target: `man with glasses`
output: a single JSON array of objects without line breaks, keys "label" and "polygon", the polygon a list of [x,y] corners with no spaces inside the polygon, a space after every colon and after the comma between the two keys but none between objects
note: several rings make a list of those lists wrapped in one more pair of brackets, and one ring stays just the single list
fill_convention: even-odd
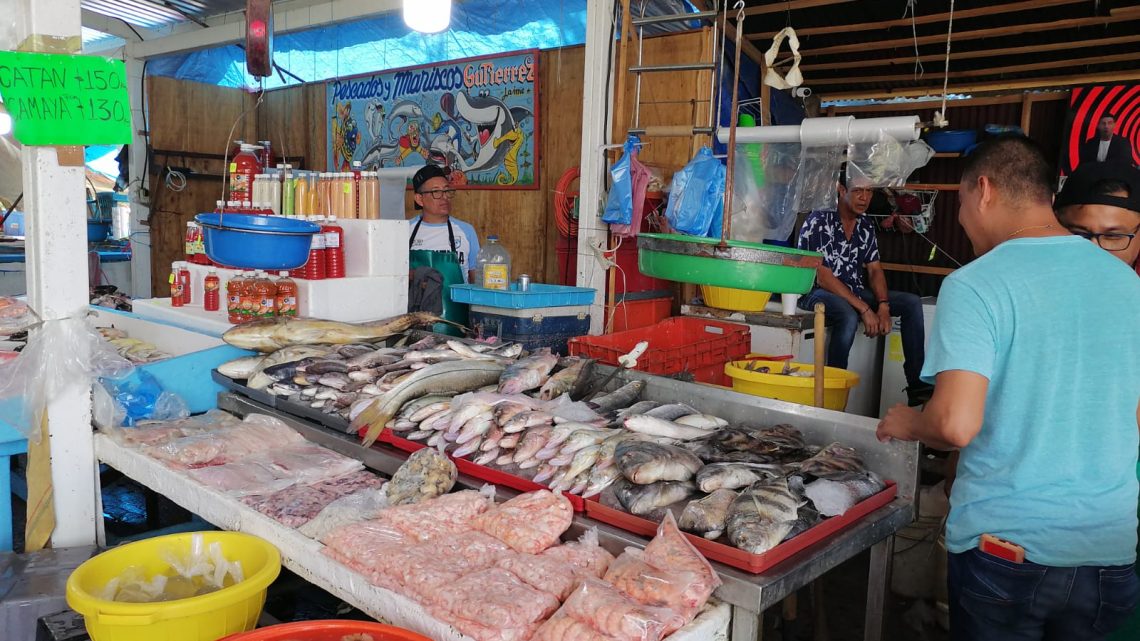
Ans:
[{"label": "man with glasses", "polygon": [[1140,272],[1140,241],[1135,240],[1140,231],[1140,170],[1126,163],[1089,163],[1080,165],[1067,179],[1054,204],[1060,221],[1071,232],[1094,242]]},{"label": "man with glasses", "polygon": [[433,165],[426,165],[415,174],[412,180],[415,208],[423,213],[411,220],[412,230],[408,248],[413,251],[450,251],[456,254],[459,264],[466,268],[467,281],[471,282],[474,277],[475,261],[480,247],[477,232],[469,223],[451,217],[451,205],[456,191],[450,186],[447,173],[443,168]]}]

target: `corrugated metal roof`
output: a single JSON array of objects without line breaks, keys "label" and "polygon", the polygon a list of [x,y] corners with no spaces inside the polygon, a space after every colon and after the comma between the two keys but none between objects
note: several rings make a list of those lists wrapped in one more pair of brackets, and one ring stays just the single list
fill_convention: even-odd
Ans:
[{"label": "corrugated metal roof", "polygon": [[134,26],[151,29],[164,27],[186,21],[189,17],[200,19],[244,9],[246,0],[82,0],[82,8],[112,18],[124,21]]}]

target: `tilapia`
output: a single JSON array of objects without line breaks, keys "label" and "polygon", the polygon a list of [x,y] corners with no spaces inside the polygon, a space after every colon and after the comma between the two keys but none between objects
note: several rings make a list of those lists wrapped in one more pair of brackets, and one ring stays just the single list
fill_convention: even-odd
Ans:
[{"label": "tilapia", "polygon": [[695,481],[699,489],[703,492],[709,493],[721,489],[734,490],[749,486],[760,480],[783,476],[786,470],[783,466],[773,464],[729,463],[713,463],[705,465],[696,474]]},{"label": "tilapia", "polygon": [[613,412],[634,404],[643,392],[646,385],[644,381],[633,381],[610,393],[597,396],[588,403],[600,412]]},{"label": "tilapia", "polygon": [[831,443],[816,454],[803,462],[798,470],[800,474],[821,477],[844,472],[860,472],[864,470],[864,465],[862,460],[855,449],[836,443]]},{"label": "tilapia", "polygon": [[523,392],[541,387],[548,379],[551,371],[558,361],[558,356],[552,353],[547,347],[523,359],[517,361],[506,367],[499,380],[498,391],[503,394],[519,394]]},{"label": "tilapia", "polygon": [[753,433],[754,437],[766,443],[788,450],[801,450],[805,447],[805,443],[802,433],[798,429],[791,425],[785,424],[779,424],[770,427],[758,430]]},{"label": "tilapia", "polygon": [[616,497],[623,507],[632,514],[642,516],[649,514],[659,509],[689,498],[695,493],[696,489],[692,483],[687,481],[663,481],[646,485],[640,485],[632,483],[624,479],[619,479],[613,484]]},{"label": "tilapia", "polygon": [[254,356],[248,356],[235,359],[222,364],[217,367],[218,372],[227,377],[236,380],[241,380],[248,379],[253,373],[262,360],[267,357],[261,354]]},{"label": "tilapia", "polygon": [[383,395],[375,399],[374,404],[360,413],[351,423],[350,431],[354,432],[367,425],[368,429],[363,441],[366,447],[374,443],[383,427],[407,401],[431,394],[457,394],[481,387],[499,379],[504,369],[501,365],[484,361],[459,361],[436,364],[416,372]]},{"label": "tilapia", "polygon": [[414,312],[371,323],[352,324],[326,320],[290,317],[279,317],[255,321],[237,326],[224,333],[222,337],[226,343],[240,348],[268,352],[295,345],[337,345],[379,340],[399,333],[419,325],[428,325],[438,322],[448,322],[432,314],[424,312]]},{"label": "tilapia", "polygon": [[652,436],[658,436],[680,440],[690,440],[705,437],[710,434],[709,430],[677,424],[673,422],[644,415],[626,417],[624,425],[627,429]]},{"label": "tilapia", "polygon": [[617,445],[614,458],[615,462],[625,478],[636,484],[644,485],[660,481],[689,481],[704,464],[701,460],[686,450],[673,446],[643,441],[626,441]]},{"label": "tilapia", "polygon": [[594,361],[590,359],[576,359],[571,365],[552,375],[540,389],[538,397],[543,400],[552,400],[568,393],[573,398],[580,393],[593,375]]},{"label": "tilapia", "polygon": [[727,489],[717,489],[706,497],[694,500],[687,504],[678,520],[678,526],[683,530],[697,534],[711,540],[717,539],[724,533],[729,509],[738,496],[737,492]]},{"label": "tilapia", "polygon": [[826,517],[841,515],[858,503],[883,490],[886,486],[880,477],[872,472],[845,472],[832,474],[808,483],[804,484],[804,494],[813,504],[820,514]]},{"label": "tilapia", "polygon": [[385,488],[390,505],[399,505],[416,503],[445,494],[453,487],[457,478],[457,470],[453,462],[440,452],[430,447],[415,452],[401,465]]},{"label": "tilapia", "polygon": [[729,540],[736,547],[746,552],[760,554],[773,548],[781,542],[791,529],[798,517],[798,510],[801,500],[789,489],[787,479],[780,478],[760,481],[742,491],[730,507],[726,523]]}]

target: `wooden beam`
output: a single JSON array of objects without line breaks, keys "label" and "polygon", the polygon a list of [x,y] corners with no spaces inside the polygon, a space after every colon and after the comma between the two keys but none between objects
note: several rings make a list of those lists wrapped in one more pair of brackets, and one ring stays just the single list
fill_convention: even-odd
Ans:
[{"label": "wooden beam", "polygon": [[1029,134],[1032,114],[1033,98],[1033,94],[1029,92],[1025,92],[1023,95],[1020,118],[1020,126],[1022,131],[1027,135]]},{"label": "wooden beam", "polygon": [[[1135,20],[1138,14],[1129,13],[1100,17],[1067,19],[1048,22],[1003,26],[953,33],[952,42],[959,42],[1000,37],[1108,24]],[[948,36],[944,33],[925,36],[900,38],[867,42],[850,43],[805,50],[801,46],[801,53],[805,56],[820,56],[918,46],[945,43]]]},{"label": "wooden beam", "polygon": [[[763,52],[746,37],[742,38],[742,52],[755,62],[763,67],[764,63]],[[725,25],[725,38],[729,41],[735,42],[736,34],[736,26],[731,22]],[[699,11],[707,11],[711,9],[707,0],[693,0],[693,4]]]},{"label": "wooden beam", "polygon": [[926,190],[949,191],[959,191],[959,184],[944,184],[922,183],[906,183],[905,188],[911,190]]},{"label": "wooden beam", "polygon": [[788,0],[780,2],[773,2],[760,6],[745,9],[745,15],[748,16],[777,13],[782,13],[788,11],[792,11],[852,2],[854,0]]},{"label": "wooden beam", "polygon": [[947,276],[954,272],[954,268],[935,267],[927,266],[884,262],[881,265],[884,270],[893,271],[915,273],[932,275]]},{"label": "wooden beam", "polygon": [[[1022,1],[954,11],[953,18],[958,20],[1064,5],[1083,3],[1087,0],[1024,0]],[[796,28],[798,37],[863,31],[883,30],[899,27],[911,27],[912,18],[901,18],[899,19],[845,25],[841,24],[816,27]],[[913,23],[917,25],[934,24],[948,21],[951,14],[947,12],[915,16]],[[763,39],[775,37],[775,32],[756,34]]]},{"label": "wooden beam", "polygon": [[[940,108],[941,104],[940,97],[924,100],[901,103],[879,103],[864,105],[837,106],[833,105],[828,107],[828,115],[845,114],[910,111]],[[1022,95],[1003,95],[955,100],[951,103],[953,107],[984,106],[1021,103]],[[1068,99],[1068,90],[1032,93],[1034,102],[1042,102]]]},{"label": "wooden beam", "polygon": [[[992,67],[960,71],[951,71],[947,76],[951,78],[963,78],[1000,75],[1005,73],[1074,67],[1089,65],[1140,60],[1140,52],[1114,55],[1066,59],[1019,65],[1012,65],[1000,67]],[[824,85],[841,85],[888,82],[904,82],[914,80],[914,74],[897,74],[893,75],[813,79],[808,83],[813,87]],[[930,72],[925,78],[929,80],[942,78],[943,74]]]},{"label": "wooden beam", "polygon": [[[1054,87],[1064,87],[1102,82],[1113,82],[1135,80],[1140,80],[1140,70],[1133,71],[1109,72],[1104,73],[1049,77],[1016,81],[1005,81],[964,85],[952,85],[947,88],[947,94],[970,94]],[[890,91],[855,91],[827,94],[822,99],[829,101],[855,99],[884,99],[902,97],[941,96],[942,86],[921,88],[909,88]]]},{"label": "wooden beam", "polygon": [[[973,51],[952,51],[952,60],[960,60],[997,57],[1025,54],[1034,54],[1043,52],[1098,47],[1105,47],[1121,44],[1128,44],[1140,42],[1140,34],[1070,42],[1047,43],[1001,49],[989,49]],[[857,68],[871,68],[879,66],[912,65],[916,62],[936,62],[945,60],[945,51],[941,53],[911,57],[898,57],[863,60],[853,60],[831,63],[801,64],[800,68],[804,73],[817,70],[831,70]]]}]

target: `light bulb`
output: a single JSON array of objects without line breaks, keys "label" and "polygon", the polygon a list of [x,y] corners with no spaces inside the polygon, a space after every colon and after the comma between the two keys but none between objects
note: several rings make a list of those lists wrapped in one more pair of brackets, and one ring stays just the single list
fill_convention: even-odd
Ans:
[{"label": "light bulb", "polygon": [[10,134],[12,130],[12,121],[10,115],[4,111],[0,111],[0,136]]},{"label": "light bulb", "polygon": [[436,33],[446,30],[450,23],[452,0],[403,0],[403,17],[406,24],[409,28],[422,33]]}]

